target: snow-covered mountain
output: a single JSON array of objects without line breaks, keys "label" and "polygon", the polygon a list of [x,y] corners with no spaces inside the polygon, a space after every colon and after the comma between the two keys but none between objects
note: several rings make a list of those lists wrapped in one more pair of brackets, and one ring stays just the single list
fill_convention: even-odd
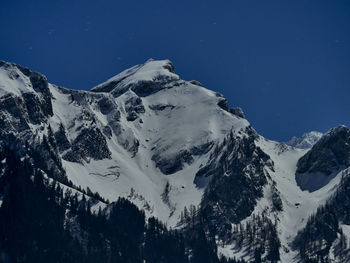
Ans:
[{"label": "snow-covered mountain", "polygon": [[297,148],[306,149],[310,148],[324,135],[321,133],[316,131],[313,131],[303,134],[301,138],[294,137],[293,136],[291,140],[286,143],[289,145]]},{"label": "snow-covered mountain", "polygon": [[[348,168],[350,164],[349,131],[344,125],[334,129],[324,135],[315,131],[304,135],[301,139],[294,138],[287,144],[268,140],[257,134],[246,119],[241,108],[230,108],[226,99],[220,94],[202,87],[198,81],[185,81],[175,74],[173,64],[167,60],[148,60],[147,62],[124,71],[88,91],[69,90],[49,83],[45,77],[26,68],[12,63],[0,62],[0,150],[13,149],[23,158],[28,157],[49,179],[61,184],[63,188],[91,198],[100,197],[91,206],[92,212],[102,208],[108,214],[110,205],[106,200],[113,202],[122,196],[145,212],[147,218],[155,217],[171,228],[175,228],[190,236],[203,230],[208,241],[214,244],[216,254],[220,257],[241,259],[249,262],[260,259],[266,262],[310,262],[306,260],[333,260],[341,263],[349,256],[348,245],[339,250],[339,243],[343,237],[350,238],[350,227],[345,219],[350,210],[339,208],[335,219],[339,227],[332,229],[334,238],[327,243],[326,249],[320,245],[326,237],[321,236],[305,244],[298,241],[312,223],[313,215],[326,209],[340,193],[346,196]],[[322,221],[313,231],[323,231]],[[5,201],[6,192],[1,192],[1,198]]]}]

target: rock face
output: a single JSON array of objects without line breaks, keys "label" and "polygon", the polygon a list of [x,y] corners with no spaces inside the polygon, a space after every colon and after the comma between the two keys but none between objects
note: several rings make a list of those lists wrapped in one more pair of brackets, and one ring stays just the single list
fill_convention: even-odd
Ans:
[{"label": "rock face", "polygon": [[58,148],[60,152],[64,152],[66,150],[70,149],[71,145],[67,137],[66,131],[63,125],[61,124],[59,127],[58,131],[54,134],[56,142],[57,142]]},{"label": "rock face", "polygon": [[223,98],[220,101],[219,99],[218,106],[224,110],[229,112],[241,118],[245,118],[244,114],[242,109],[238,107],[236,108],[229,108],[229,105],[227,100]]},{"label": "rock face", "polygon": [[0,61],[0,75],[4,80],[4,82],[0,88],[0,94],[1,98],[0,105],[0,109],[2,116],[1,121],[0,121],[6,131],[23,131],[28,129],[28,123],[39,124],[46,121],[53,113],[51,99],[51,95],[46,77],[38,73],[33,72],[24,67],[11,63]]},{"label": "rock face", "polygon": [[344,126],[340,126],[330,130],[313,146],[311,150],[304,155],[298,162],[297,166],[296,177],[298,183],[302,189],[313,191],[319,189],[330,181],[341,169],[350,165],[350,130]]},{"label": "rock face", "polygon": [[89,161],[89,157],[95,160],[100,160],[111,157],[111,153],[108,147],[106,140],[101,131],[97,128],[86,128],[82,129],[80,133],[72,143],[72,149],[67,153],[63,156],[64,159],[69,161],[78,162],[82,160]]},{"label": "rock face", "polygon": [[127,119],[128,121],[132,121],[136,120],[141,113],[145,113],[145,109],[142,103],[142,99],[139,97],[132,97],[126,101],[125,104],[125,110],[127,113]]},{"label": "rock face", "polygon": [[244,118],[245,118],[245,117],[244,113],[242,109],[238,107],[234,108],[230,108],[229,111],[229,112],[239,117]]},{"label": "rock face", "polygon": [[141,97],[148,96],[161,90],[177,86],[183,83],[175,73],[174,75],[174,67],[170,61],[159,61],[149,60],[145,64],[136,66],[130,69],[125,71],[92,89],[93,92],[110,92],[113,96],[118,97],[126,92],[126,91],[131,90]]},{"label": "rock face", "polygon": [[263,196],[263,187],[267,182],[267,174],[264,167],[267,166],[273,169],[273,163],[269,156],[256,146],[254,141],[258,136],[251,127],[247,127],[243,136],[234,136],[232,133],[218,146],[212,152],[208,163],[198,171],[194,181],[198,187],[204,187],[203,182],[208,181],[201,205],[203,215],[211,226],[217,229],[217,234],[224,236],[231,227],[232,222],[236,224],[251,214],[256,204],[257,200]]},{"label": "rock face", "polygon": [[312,148],[308,153],[299,160],[297,172],[300,173],[310,172],[308,173],[317,172],[321,172],[329,175],[332,171],[337,170],[342,166],[348,166],[350,163],[350,130],[344,126],[340,126],[332,129],[321,138]]},{"label": "rock face", "polygon": [[171,158],[163,158],[160,154],[156,154],[152,156],[152,159],[155,163],[162,173],[167,174],[167,175],[175,173],[183,169],[184,165],[187,164],[189,165],[193,163],[195,155],[196,156],[200,156],[205,154],[209,152],[209,151],[213,145],[213,142],[209,142],[202,145],[193,147],[189,150],[180,151],[176,155]]}]

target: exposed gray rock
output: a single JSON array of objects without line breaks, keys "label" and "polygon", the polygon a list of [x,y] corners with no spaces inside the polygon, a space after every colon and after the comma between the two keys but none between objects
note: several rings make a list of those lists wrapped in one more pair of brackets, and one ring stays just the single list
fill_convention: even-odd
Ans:
[{"label": "exposed gray rock", "polygon": [[237,223],[251,214],[259,198],[263,197],[263,187],[267,182],[267,173],[264,167],[268,167],[273,169],[273,163],[268,155],[255,145],[256,133],[252,128],[248,127],[245,132],[246,135],[242,137],[235,137],[232,132],[222,143],[213,150],[209,159],[208,163],[197,172],[194,183],[199,187],[203,187],[202,183],[206,177],[208,182],[201,204],[201,212],[210,228],[216,229],[219,236],[227,234],[227,230],[231,228],[231,223]]},{"label": "exposed gray rock", "polygon": [[169,71],[169,72],[174,73],[175,72],[175,68],[173,64],[169,61],[168,60],[168,64],[167,62],[163,67]]},{"label": "exposed gray rock", "polygon": [[125,110],[127,114],[127,119],[128,121],[132,121],[136,120],[141,113],[145,113],[145,109],[142,103],[142,99],[139,97],[132,97],[126,101],[125,104]]},{"label": "exposed gray rock", "polygon": [[57,145],[59,151],[62,152],[69,149],[71,146],[71,145],[66,135],[66,131],[63,125],[61,124],[58,130],[58,131],[55,132],[54,135]]},{"label": "exposed gray rock", "polygon": [[29,129],[28,121],[29,123],[29,118],[24,101],[22,98],[9,94],[10,95],[3,96],[0,101],[0,111],[2,114],[2,118],[0,118],[0,122],[2,125],[2,132],[6,129],[9,133],[9,131],[16,131],[21,132],[25,130]]},{"label": "exposed gray rock", "polygon": [[138,151],[140,145],[139,140],[135,139],[134,140],[130,148],[129,147],[129,151],[132,153],[132,157],[136,157],[135,156]]},{"label": "exposed gray rock", "polygon": [[42,122],[44,122],[47,117],[45,114],[43,109],[46,109],[46,104],[42,105],[41,102],[36,94],[32,93],[25,93],[21,96],[23,97],[29,118],[30,121],[34,124],[39,124]]},{"label": "exposed gray rock", "polygon": [[350,166],[350,130],[344,126],[340,126],[332,129],[326,134],[313,146],[311,150],[304,155],[298,162],[297,167],[297,173],[306,173],[321,172],[327,175],[331,174],[333,171],[338,170],[342,166]]},{"label": "exposed gray rock", "polygon": [[271,199],[273,211],[282,211],[283,209],[283,205],[282,200],[280,196],[280,193],[274,184],[271,188],[272,196],[271,194]]},{"label": "exposed gray rock", "polygon": [[157,111],[164,111],[165,109],[169,109],[171,110],[175,108],[175,106],[174,105],[166,104],[158,104],[156,105],[151,105],[148,107],[152,110]]},{"label": "exposed gray rock", "polygon": [[117,109],[118,108],[116,104],[111,98],[107,97],[103,97],[98,101],[98,105],[100,110],[102,114],[106,115],[111,113],[112,111]]},{"label": "exposed gray rock", "polygon": [[111,127],[107,125],[107,127],[106,125],[103,129],[103,134],[109,138],[113,137],[112,136],[112,131]]},{"label": "exposed gray rock", "polygon": [[123,79],[120,79],[116,81],[111,81],[105,84],[98,87],[98,89],[93,89],[90,91],[95,92],[109,92],[113,90]]},{"label": "exposed gray rock", "polygon": [[141,64],[139,65],[137,65],[123,72],[124,74],[123,76],[113,80],[108,81],[97,86],[90,91],[98,93],[99,92],[110,92],[114,89],[118,88],[119,84],[122,84],[123,81],[132,75],[140,69],[143,65]]},{"label": "exposed gray rock", "polygon": [[121,89],[116,89],[111,93],[116,97],[117,97],[124,93],[129,89],[136,93],[137,95],[141,97],[145,97],[155,93],[166,88],[171,88],[179,85],[184,82],[182,81],[178,81],[178,79],[167,76],[160,75],[157,77],[158,78],[151,81],[143,80],[141,80],[137,82],[126,86]]},{"label": "exposed gray rock", "polygon": [[125,102],[126,108],[132,108],[135,112],[140,113],[144,113],[145,111],[145,109],[142,103],[142,99],[139,97],[132,97]]},{"label": "exposed gray rock", "polygon": [[111,127],[113,124],[114,123],[121,121],[120,120],[121,115],[119,110],[115,109],[111,111],[107,116],[108,123],[109,123]]},{"label": "exposed gray rock", "polygon": [[229,112],[241,118],[245,118],[245,116],[242,109],[238,107],[234,108],[230,108],[229,111]]},{"label": "exposed gray rock", "polygon": [[164,158],[160,155],[154,155],[153,154],[152,159],[156,164],[156,166],[160,169],[162,173],[167,174],[172,174],[182,169],[185,163],[190,164],[193,162],[193,157],[189,151],[185,150],[183,150],[174,156],[170,159],[166,158]]},{"label": "exposed gray rock", "polygon": [[[0,67],[4,69],[9,79],[13,79],[24,78],[19,80],[21,83],[26,81],[21,73],[28,77],[31,83],[28,85],[28,89],[18,90],[23,94],[19,95],[10,93],[2,96],[0,103],[0,109],[3,113],[8,112],[4,116],[7,120],[3,120],[3,123],[7,123],[9,129],[13,128],[18,131],[28,129],[28,123],[39,124],[46,121],[47,118],[53,115],[51,99],[51,95],[46,77],[38,73],[30,71],[29,69],[13,63],[1,62]],[[31,91],[31,86],[35,90]]]},{"label": "exposed gray rock", "polygon": [[162,173],[167,175],[172,174],[179,171],[183,168],[184,164],[191,164],[193,161],[195,156],[206,154],[212,147],[213,146],[213,142],[209,142],[202,145],[192,147],[190,150],[183,150],[175,154],[171,157],[167,156],[168,157],[164,157],[161,152],[158,152],[152,156],[152,160],[156,163],[156,167],[158,167]]},{"label": "exposed gray rock", "polygon": [[217,105],[224,110],[227,111],[229,110],[229,106],[227,100],[225,99],[220,99]]},{"label": "exposed gray rock", "polygon": [[[48,83],[47,78],[43,75],[39,73],[35,72],[33,72],[27,68],[16,64],[10,63],[5,63],[5,67],[10,68],[11,66],[14,71],[16,67],[17,68],[25,75],[30,79],[32,86],[36,93],[37,98],[37,102],[40,101],[39,105],[43,115],[48,116],[52,116],[53,114],[51,98],[52,98],[51,92],[50,92]],[[29,110],[31,105],[27,105]]]},{"label": "exposed gray rock", "polygon": [[136,112],[132,111],[130,112],[128,112],[127,118],[126,116],[127,121],[133,121],[137,119],[138,118],[138,114],[137,116]]},{"label": "exposed gray rock", "polygon": [[146,63],[139,65],[135,66],[128,70],[123,72],[102,84],[98,85],[99,86],[93,88],[91,91],[96,92],[107,92],[111,93],[114,97],[118,97],[123,94],[127,91],[130,90],[137,94],[138,96],[143,97],[150,95],[164,89],[172,88],[180,85],[186,82],[179,79],[177,75],[168,73],[174,73],[174,66],[170,61],[166,60],[161,62],[161,68],[159,63],[156,67],[158,72],[153,72],[152,79],[142,77],[142,74],[137,76],[136,77],[137,73],[145,69],[147,75],[149,68],[147,68],[148,63],[153,63],[154,60],[150,59]]},{"label": "exposed gray rock", "polygon": [[119,121],[110,121],[109,124],[113,132],[116,136],[118,142],[123,148],[132,153],[132,156],[135,156],[138,151],[139,145],[139,141],[135,137],[131,129],[125,129],[121,124]]},{"label": "exposed gray rock", "polygon": [[63,156],[64,159],[73,162],[79,162],[82,160],[89,161],[89,157],[95,160],[100,160],[111,157],[111,153],[109,149],[105,138],[99,129],[95,127],[87,128],[82,129],[80,133],[77,137],[72,143],[72,149],[68,153]]},{"label": "exposed gray rock", "polygon": [[189,82],[194,85],[201,86],[202,87],[203,86],[199,81],[195,80],[193,80],[189,81]]},{"label": "exposed gray rock", "polygon": [[329,182],[336,174],[341,169],[350,166],[350,130],[344,126],[340,126],[332,129],[323,136],[304,156],[300,158],[297,164],[296,179],[299,186],[304,190],[314,191],[320,188]]},{"label": "exposed gray rock", "polygon": [[[242,109],[238,107],[233,108],[229,108],[229,105],[227,100],[223,98],[221,99],[220,99],[217,105],[224,110],[241,118],[245,118],[244,114]],[[218,94],[220,95],[222,94]],[[222,96],[218,96],[220,97]]]},{"label": "exposed gray rock", "polygon": [[46,78],[46,77],[39,73],[31,72],[30,76],[30,80],[35,91],[41,93],[43,99],[40,104],[42,110],[45,115],[47,115],[52,116],[53,114],[52,104],[51,100],[52,96],[48,86],[48,82]]}]

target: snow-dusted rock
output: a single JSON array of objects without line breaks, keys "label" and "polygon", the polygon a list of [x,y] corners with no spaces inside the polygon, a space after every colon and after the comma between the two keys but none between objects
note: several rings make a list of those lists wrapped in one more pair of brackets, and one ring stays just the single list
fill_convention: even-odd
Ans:
[{"label": "snow-dusted rock", "polygon": [[297,164],[296,179],[299,186],[304,190],[314,191],[324,186],[337,175],[339,171],[350,166],[350,130],[344,126],[339,126],[329,131],[299,160]]},{"label": "snow-dusted rock", "polygon": [[322,133],[315,131],[311,131],[311,132],[303,134],[301,138],[293,137],[290,141],[285,144],[287,144],[294,147],[303,149],[307,149],[312,147],[323,135]]}]

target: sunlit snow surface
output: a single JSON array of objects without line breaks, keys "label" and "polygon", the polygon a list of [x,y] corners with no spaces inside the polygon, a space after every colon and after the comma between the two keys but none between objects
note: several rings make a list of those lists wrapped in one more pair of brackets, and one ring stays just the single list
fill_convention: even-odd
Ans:
[{"label": "sunlit snow surface", "polygon": [[13,65],[9,65],[9,67],[7,68],[0,67],[0,98],[5,95],[12,94],[19,96],[23,93],[35,92],[34,91],[34,90],[31,83],[29,79],[29,77],[25,76],[17,67]]}]

